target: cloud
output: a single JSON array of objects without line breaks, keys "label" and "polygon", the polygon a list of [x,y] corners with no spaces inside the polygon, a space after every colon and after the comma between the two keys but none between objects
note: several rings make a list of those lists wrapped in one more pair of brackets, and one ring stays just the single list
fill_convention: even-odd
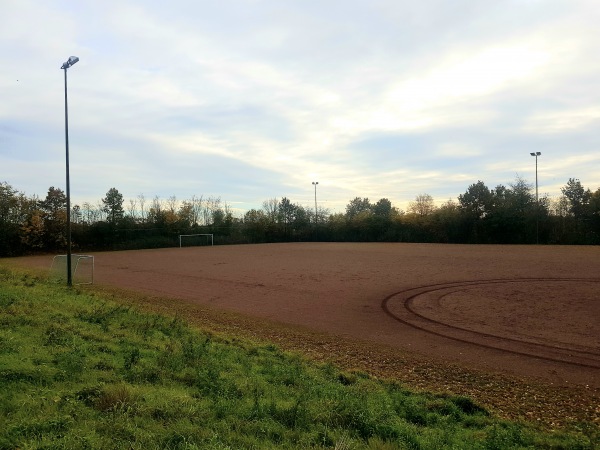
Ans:
[{"label": "cloud", "polygon": [[402,206],[424,191],[443,201],[463,192],[480,178],[490,185],[510,183],[517,172],[531,179],[530,150],[543,151],[543,173],[553,196],[560,193],[559,186],[575,175],[593,188],[600,183],[596,163],[600,91],[597,86],[600,63],[590,57],[599,51],[598,9],[594,2],[536,1],[493,2],[428,0],[421,2],[389,1],[276,2],[267,0],[244,2],[173,1],[168,4],[153,1],[64,3],[6,0],[0,18],[0,53],[8,75],[0,78],[3,100],[0,104],[0,166],[7,181],[30,194],[42,194],[64,180],[64,104],[62,62],[72,53],[81,59],[69,72],[69,114],[73,169],[72,193],[78,202],[99,200],[113,185],[128,197],[138,194],[185,197],[210,193],[241,207],[259,207],[266,198],[287,196],[293,201],[309,205],[314,199],[312,181],[319,181],[318,195],[329,208],[341,211],[353,197],[388,198]]},{"label": "cloud", "polygon": [[600,121],[600,107],[588,107],[583,109],[571,110],[564,110],[552,112],[548,111],[537,113],[527,118],[523,127],[523,131],[533,133],[545,134],[548,133],[573,133],[592,126],[597,126]]}]

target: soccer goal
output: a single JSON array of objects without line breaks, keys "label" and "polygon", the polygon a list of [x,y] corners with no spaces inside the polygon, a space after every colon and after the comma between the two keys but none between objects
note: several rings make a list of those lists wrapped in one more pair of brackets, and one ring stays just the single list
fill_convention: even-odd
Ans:
[{"label": "soccer goal", "polygon": [[213,234],[188,234],[184,235],[179,235],[180,248],[184,246],[188,247],[191,246],[213,246],[214,244],[213,238]]},{"label": "soccer goal", "polygon": [[[94,278],[94,256],[77,254],[71,254],[71,272],[73,284],[80,285],[93,284]],[[53,259],[50,271],[51,277],[58,279],[67,280],[67,255],[56,255]]]}]

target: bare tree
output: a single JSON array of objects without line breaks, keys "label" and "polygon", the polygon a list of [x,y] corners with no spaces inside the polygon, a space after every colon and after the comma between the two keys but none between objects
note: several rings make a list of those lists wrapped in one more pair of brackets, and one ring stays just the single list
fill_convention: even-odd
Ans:
[{"label": "bare tree", "polygon": [[560,197],[556,198],[551,201],[550,213],[554,216],[562,217],[566,217],[570,215],[569,207],[570,208],[569,200],[566,196],[562,195]]},{"label": "bare tree", "polygon": [[173,195],[168,198],[166,202],[168,210],[170,213],[175,214],[177,209],[177,201],[176,196]]},{"label": "bare tree", "polygon": [[197,197],[194,194],[189,202],[192,204],[192,216],[193,224],[199,224],[200,222],[200,218],[202,207],[203,200],[203,196]]},{"label": "bare tree", "polygon": [[232,217],[233,219],[233,214],[231,208],[231,207],[226,201],[223,205],[224,212],[226,217]]},{"label": "bare tree", "polygon": [[433,199],[431,195],[427,194],[420,194],[416,196],[416,197],[414,202],[410,202],[408,208],[409,212],[421,216],[425,216],[429,215],[434,212],[436,208]]},{"label": "bare tree", "polygon": [[267,219],[268,223],[276,223],[278,215],[279,209],[279,202],[277,198],[273,198],[263,201],[263,210]]},{"label": "bare tree", "polygon": [[[221,221],[222,212],[221,207],[221,201],[220,197],[215,197],[217,198],[210,197],[208,200],[209,209],[210,213],[210,223],[214,224]],[[219,220],[215,220],[217,217]]]},{"label": "bare tree", "polygon": [[93,209],[92,205],[88,202],[84,202],[82,205],[82,218],[83,222],[87,224],[91,224],[93,221]]},{"label": "bare tree", "polygon": [[131,219],[135,219],[137,214],[136,210],[137,204],[137,203],[136,199],[129,199],[129,203],[128,212],[129,216]]},{"label": "bare tree", "polygon": [[212,223],[215,211],[219,210],[220,208],[221,199],[219,197],[213,198],[215,197],[210,197],[205,200],[202,208],[202,212],[203,224],[207,225]]},{"label": "bare tree", "polygon": [[145,204],[145,197],[143,193],[142,193],[137,196],[140,207],[140,218],[143,223],[146,219]]},{"label": "bare tree", "polygon": [[163,208],[163,202],[160,198],[160,197],[156,195],[153,199],[151,208],[154,210],[155,214],[158,214],[162,212]]},{"label": "bare tree", "polygon": [[80,206],[76,204],[71,209],[71,220],[75,223],[82,223],[82,214]]},{"label": "bare tree", "polygon": [[99,200],[96,205],[96,210],[95,208],[96,216],[96,220],[99,221],[103,221],[106,219],[107,215],[106,211],[104,209],[104,205],[101,200]]}]

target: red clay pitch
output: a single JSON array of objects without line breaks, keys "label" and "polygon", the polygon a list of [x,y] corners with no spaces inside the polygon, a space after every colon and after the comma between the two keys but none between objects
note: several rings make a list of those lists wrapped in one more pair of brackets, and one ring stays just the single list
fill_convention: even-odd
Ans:
[{"label": "red clay pitch", "polygon": [[[344,338],[358,339],[376,346],[385,346],[424,355],[435,360],[488,371],[546,380],[554,384],[600,387],[600,247],[559,246],[511,246],[416,244],[296,243],[182,248],[95,253],[95,283],[115,286],[232,311],[256,318],[290,324]],[[28,261],[37,265],[49,264],[49,258],[36,257]]]}]

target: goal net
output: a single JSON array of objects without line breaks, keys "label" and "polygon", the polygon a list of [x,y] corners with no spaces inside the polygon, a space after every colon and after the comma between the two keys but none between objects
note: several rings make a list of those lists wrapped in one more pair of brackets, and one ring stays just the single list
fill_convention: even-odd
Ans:
[{"label": "goal net", "polygon": [[214,244],[213,238],[213,234],[187,234],[185,235],[179,235],[179,241],[180,247],[199,246],[213,246]]},{"label": "goal net", "polygon": [[[72,283],[78,285],[93,284],[94,278],[94,256],[77,254],[71,254],[71,267]],[[67,255],[56,255],[53,259],[50,271],[50,276],[57,279],[66,280],[67,278]]]}]

